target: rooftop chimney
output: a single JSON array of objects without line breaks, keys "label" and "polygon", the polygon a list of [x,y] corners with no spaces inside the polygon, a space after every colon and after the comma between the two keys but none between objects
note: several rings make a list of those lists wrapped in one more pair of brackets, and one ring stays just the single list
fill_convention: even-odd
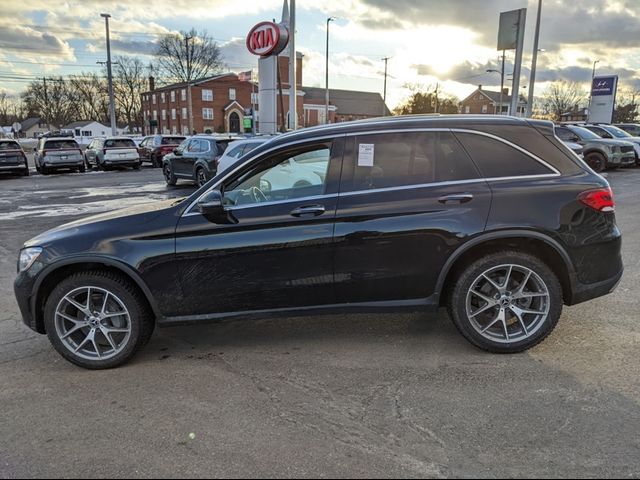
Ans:
[{"label": "rooftop chimney", "polygon": [[482,90],[482,85],[480,85],[482,84],[478,85],[478,90]]},{"label": "rooftop chimney", "polygon": [[155,89],[155,80],[153,76],[149,76],[148,78],[149,88],[150,91],[154,91]]},{"label": "rooftop chimney", "polygon": [[509,95],[509,88],[503,88],[503,94],[508,95]]}]

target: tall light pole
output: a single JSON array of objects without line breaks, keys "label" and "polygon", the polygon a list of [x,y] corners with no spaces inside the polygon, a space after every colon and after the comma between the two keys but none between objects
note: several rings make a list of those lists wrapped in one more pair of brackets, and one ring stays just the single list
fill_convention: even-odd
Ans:
[{"label": "tall light pole", "polygon": [[333,17],[328,17],[326,23],[326,61],[325,74],[326,78],[325,87],[325,124],[329,124],[329,26],[331,22],[337,20]]},{"label": "tall light pole", "polygon": [[104,13],[100,15],[105,19],[106,36],[107,58],[108,89],[110,105],[110,118],[112,134],[113,136],[117,136],[117,128],[115,110],[115,104],[113,88],[112,67],[111,56],[110,41],[109,22],[110,14]]},{"label": "tall light pole", "polygon": [[387,87],[388,65],[388,61],[389,61],[391,57],[386,57],[382,59],[385,63],[384,78],[383,102],[382,109],[382,116],[386,116],[386,105]]},{"label": "tall light pole", "polygon": [[525,116],[527,118],[531,117],[534,98],[534,91],[537,62],[537,56],[539,49],[539,41],[541,18],[542,4],[542,0],[539,0],[538,7],[536,27],[534,41],[532,63],[529,86],[528,98]]},{"label": "tall light pole", "polygon": [[289,96],[290,104],[289,108],[290,112],[289,119],[289,127],[292,131],[297,129],[297,59],[296,44],[295,40],[296,36],[296,4],[295,0],[290,0],[290,19],[289,23],[290,33],[290,50],[289,73],[290,81]]}]

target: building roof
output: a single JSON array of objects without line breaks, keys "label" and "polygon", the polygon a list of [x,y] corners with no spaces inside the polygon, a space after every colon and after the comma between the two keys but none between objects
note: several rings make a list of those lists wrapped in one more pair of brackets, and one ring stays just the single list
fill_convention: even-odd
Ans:
[{"label": "building roof", "polygon": [[[381,95],[376,92],[369,92],[333,89],[329,89],[330,104],[337,106],[338,115],[363,115],[373,117],[382,116],[384,107],[384,114],[388,116],[391,112],[385,104]],[[320,101],[324,104],[325,98],[325,89],[321,88],[303,86],[301,89],[305,93],[304,100]]]},{"label": "building roof", "polygon": [[[478,93],[482,93],[491,101],[496,104],[500,104],[500,91],[496,91],[486,90],[479,87],[474,92],[464,99],[461,103],[465,103],[472,97]],[[512,95],[506,94],[502,94],[502,103],[503,105],[511,103]],[[519,100],[519,104],[526,104],[527,102],[526,98],[522,95],[520,95]]]},{"label": "building roof", "polygon": [[106,125],[104,125],[100,122],[93,120],[85,120],[83,121],[79,121],[73,122],[63,127],[63,130],[72,130],[78,128],[82,128],[93,123],[96,123],[106,127]]},{"label": "building roof", "polygon": [[41,119],[42,118],[36,117],[31,117],[21,122],[22,128],[23,131],[27,130],[32,127],[40,123]]},{"label": "building roof", "polygon": [[189,82],[180,82],[172,84],[161,86],[156,86],[153,91],[150,90],[142,93],[146,94],[165,91],[190,86],[188,85],[194,86],[202,84],[211,81],[217,80],[226,77],[231,77],[229,76],[237,77],[237,74],[233,73],[226,73],[222,74],[219,74],[199,79]]}]

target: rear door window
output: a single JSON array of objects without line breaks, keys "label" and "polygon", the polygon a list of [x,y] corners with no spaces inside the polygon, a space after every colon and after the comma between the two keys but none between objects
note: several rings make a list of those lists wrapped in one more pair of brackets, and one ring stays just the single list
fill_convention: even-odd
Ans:
[{"label": "rear door window", "polygon": [[558,127],[556,128],[555,129],[555,133],[558,138],[564,141],[572,142],[576,142],[580,141],[580,138],[573,132],[567,128]]},{"label": "rear door window", "polygon": [[363,135],[356,137],[352,158],[354,171],[352,185],[346,189],[356,191],[381,188],[398,187],[448,181],[468,180],[479,178],[479,172],[454,136],[448,132],[412,132],[408,133],[390,133],[370,135]]},{"label": "rear door window", "polygon": [[465,133],[456,133],[456,135],[485,178],[494,178],[551,174],[556,173],[535,159],[516,148],[496,139],[479,134]]}]

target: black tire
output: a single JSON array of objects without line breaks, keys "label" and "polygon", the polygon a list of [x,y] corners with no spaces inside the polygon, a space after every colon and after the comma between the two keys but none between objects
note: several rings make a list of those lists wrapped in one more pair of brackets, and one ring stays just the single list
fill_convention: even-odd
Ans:
[{"label": "black tire", "polygon": [[606,158],[601,154],[597,152],[592,152],[585,155],[585,161],[595,172],[600,173],[606,169],[607,165]]},{"label": "black tire", "polygon": [[84,164],[78,168],[78,172],[81,173],[85,173],[86,171],[86,167]]},{"label": "black tire", "polygon": [[[448,312],[454,324],[463,336],[471,343],[481,349],[495,353],[517,353],[531,348],[543,341],[555,328],[561,315],[563,306],[563,293],[559,280],[546,263],[531,254],[515,251],[505,250],[484,256],[463,268],[453,279],[453,284],[449,292],[448,305]],[[542,320],[534,333],[526,338],[509,342],[494,341],[483,335],[472,325],[472,321],[467,313],[467,295],[478,278],[484,273],[491,269],[508,264],[517,265],[533,271],[547,286],[549,306],[547,317]],[[494,308],[500,309],[500,304]]]},{"label": "black tire", "polygon": [[163,168],[163,174],[166,182],[168,186],[175,186],[177,183],[177,178],[176,178],[172,169],[169,163],[164,163]]},{"label": "black tire", "polygon": [[[141,348],[148,343],[153,333],[155,325],[154,318],[145,299],[129,280],[119,275],[105,271],[96,270],[75,274],[61,281],[49,296],[45,304],[44,317],[44,322],[49,340],[58,353],[71,363],[87,369],[96,370],[114,368],[122,365],[129,361],[137,352]],[[116,295],[123,303],[129,312],[131,324],[131,333],[122,350],[116,355],[105,360],[89,360],[78,356],[65,346],[57,331],[55,323],[55,313],[57,307],[66,294],[84,286],[89,286],[104,289]]]},{"label": "black tire", "polygon": [[151,162],[153,167],[156,168],[161,168],[162,166],[162,159],[155,155],[154,154],[151,158]]},{"label": "black tire", "polygon": [[196,170],[195,174],[197,186],[200,187],[204,186],[207,183],[208,179],[205,171],[203,167],[198,167]]},{"label": "black tire", "polygon": [[30,175],[30,171],[28,167],[27,165],[24,171],[23,169],[22,176],[26,176],[25,177]]},{"label": "black tire", "polygon": [[43,165],[40,170],[40,173],[43,175],[49,175],[50,171],[47,167]]}]

